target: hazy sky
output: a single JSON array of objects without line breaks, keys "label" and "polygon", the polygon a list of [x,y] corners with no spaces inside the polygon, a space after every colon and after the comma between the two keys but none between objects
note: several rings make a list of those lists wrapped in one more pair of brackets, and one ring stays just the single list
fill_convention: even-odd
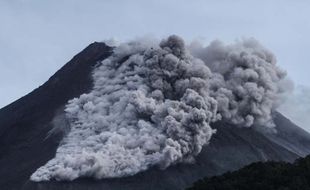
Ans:
[{"label": "hazy sky", "polygon": [[245,0],[219,0],[215,1],[199,0],[192,1],[186,0],[156,0],[152,1],[142,0],[58,0],[0,0],[0,107],[4,106],[29,92],[43,83],[56,71],[77,53],[93,41],[101,41],[106,39],[115,38],[121,41],[144,35],[153,35],[157,37],[164,37],[170,34],[177,34],[189,41],[197,38],[202,39],[207,43],[214,39],[219,39],[229,43],[244,37],[254,37],[276,54],[278,60],[278,64],[288,71],[291,78],[298,84],[309,86],[310,56],[310,1],[306,0],[280,0],[276,1],[264,0],[257,1]]}]

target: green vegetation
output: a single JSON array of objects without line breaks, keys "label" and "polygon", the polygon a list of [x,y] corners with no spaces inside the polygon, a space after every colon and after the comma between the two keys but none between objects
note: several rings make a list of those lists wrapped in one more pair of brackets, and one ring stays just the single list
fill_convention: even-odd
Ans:
[{"label": "green vegetation", "polygon": [[198,181],[194,183],[193,187],[187,189],[190,190],[255,190],[310,190],[310,156],[296,160],[293,164],[281,162],[266,162],[264,163],[260,162],[251,164],[237,171],[233,172],[228,172],[222,175],[209,178],[205,178]]}]

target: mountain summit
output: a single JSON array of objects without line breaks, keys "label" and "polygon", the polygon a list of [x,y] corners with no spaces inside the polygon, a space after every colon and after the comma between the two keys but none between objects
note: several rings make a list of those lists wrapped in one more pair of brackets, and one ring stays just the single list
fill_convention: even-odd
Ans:
[{"label": "mountain summit", "polygon": [[[55,74],[44,84],[34,91],[0,110],[0,185],[1,189],[49,190],[76,189],[108,189],[112,190],[125,189],[183,189],[202,177],[216,175],[232,170],[238,169],[252,162],[270,160],[291,162],[310,153],[310,135],[306,132],[275,111],[271,113],[272,121],[264,112],[256,118],[254,112],[246,116],[245,121],[237,114],[245,114],[241,109],[234,115],[227,114],[231,107],[219,106],[221,110],[222,120],[213,112],[214,97],[219,97],[220,90],[210,95],[210,99],[204,99],[202,104],[208,107],[197,105],[191,107],[193,96],[200,100],[200,95],[207,93],[200,88],[206,84],[197,79],[207,78],[210,71],[204,69],[202,62],[186,54],[182,44],[175,37],[160,43],[160,48],[143,52],[143,58],[149,57],[152,70],[139,70],[142,57],[138,55],[130,57],[121,55],[126,49],[113,54],[113,49],[105,44],[96,42],[90,45],[77,55]],[[91,172],[71,178],[71,182],[60,181],[52,172],[54,167],[62,163],[61,151],[68,151],[67,147],[74,146],[76,136],[70,136],[70,131],[74,132],[71,124],[66,117],[66,113],[72,114],[72,119],[76,119],[76,113],[70,105],[73,101],[83,101],[79,98],[83,94],[93,95],[92,90],[108,90],[109,84],[115,88],[115,84],[104,81],[93,81],[94,69],[99,67],[104,59],[107,66],[101,68],[106,78],[113,76],[116,82],[121,80],[120,66],[115,67],[115,63],[123,63],[128,64],[124,69],[137,71],[140,78],[133,80],[134,87],[138,84],[144,88],[144,74],[151,73],[154,80],[160,75],[157,71],[165,70],[170,71],[174,69],[171,63],[178,62],[177,72],[164,73],[167,80],[174,80],[176,84],[186,76],[193,75],[191,90],[183,90],[187,83],[182,83],[181,88],[169,90],[164,84],[162,94],[156,91],[160,83],[151,83],[153,89],[152,98],[159,99],[163,106],[159,108],[155,107],[154,114],[147,105],[150,104],[147,94],[137,94],[127,101],[137,106],[139,118],[151,118],[147,113],[152,112],[151,125],[161,126],[155,133],[162,137],[163,131],[177,139],[174,135],[188,140],[188,142],[177,140],[189,148],[180,152],[177,157],[173,156],[167,161],[166,157],[172,145],[163,143],[155,138],[146,148],[146,155],[153,155],[157,150],[162,153],[148,159],[139,161],[147,167],[135,172],[136,167],[132,166],[131,171],[119,169],[119,164],[112,168],[116,173],[107,178],[103,177],[111,173],[94,173],[92,168]],[[196,128],[185,131],[169,132],[166,124],[162,124],[161,119],[167,119],[166,115],[173,106],[179,111],[189,113],[195,112],[199,107],[210,115],[202,117],[208,122],[202,121],[200,111],[192,119],[180,122],[181,126],[185,123],[190,126],[202,127],[208,131],[202,134]],[[229,69],[218,71],[223,77],[218,84],[212,83],[211,87],[220,89],[229,88],[222,80],[228,80],[230,84],[236,84]],[[249,66],[243,63],[254,62],[242,53],[242,62],[233,54],[229,59],[234,60],[238,59],[234,64],[243,68]],[[257,55],[268,62],[273,63],[273,58],[267,53]],[[223,49],[228,52],[232,47],[225,48],[220,44],[212,44],[217,48],[211,49]],[[265,124],[267,128],[255,127],[247,127],[254,123]],[[253,78],[246,78],[253,83],[256,79],[251,71],[245,69]],[[222,56],[213,52],[213,56],[204,59],[217,59]],[[160,62],[158,57],[162,57],[166,65],[154,65]],[[124,118],[136,118],[136,116],[121,115],[124,112],[117,112]],[[117,93],[113,101],[118,102],[122,94]],[[106,73],[110,66],[117,72]],[[81,128],[75,123],[74,130],[80,132]],[[251,47],[253,43],[247,42],[241,46]],[[39,183],[29,180],[33,174]],[[163,101],[161,97],[169,97],[169,101]],[[68,168],[76,168],[68,161]],[[135,46],[138,52],[142,51],[140,46]],[[173,100],[180,100],[180,104],[176,105]],[[281,79],[281,72],[274,74]],[[132,51],[132,45],[124,47]],[[138,122],[144,127],[150,124]],[[50,161],[56,165],[44,165]],[[242,102],[238,96],[235,102]],[[106,101],[98,98],[98,103]],[[261,99],[256,93],[254,98]],[[135,153],[129,151],[130,157]],[[187,61],[180,63],[178,59]],[[268,130],[271,124],[273,130]],[[109,147],[103,147],[107,152]],[[196,51],[197,56],[202,52]],[[61,176],[68,177],[67,173]],[[195,68],[192,64],[200,66]],[[98,179],[88,178],[94,176]],[[97,88],[101,85],[105,88]],[[238,93],[230,89],[232,93]],[[141,98],[145,103],[141,104]],[[42,170],[38,169],[43,166]]]}]

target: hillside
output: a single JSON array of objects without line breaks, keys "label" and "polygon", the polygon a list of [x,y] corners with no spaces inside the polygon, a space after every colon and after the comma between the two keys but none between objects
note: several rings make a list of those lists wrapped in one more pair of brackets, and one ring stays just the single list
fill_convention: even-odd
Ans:
[{"label": "hillside", "polygon": [[304,158],[298,159],[293,163],[279,162],[260,162],[251,164],[237,171],[233,172],[228,172],[222,175],[209,178],[205,178],[194,183],[193,187],[187,189],[190,190],[238,190],[262,190],[260,189],[269,190],[305,190],[310,189],[310,155]]}]

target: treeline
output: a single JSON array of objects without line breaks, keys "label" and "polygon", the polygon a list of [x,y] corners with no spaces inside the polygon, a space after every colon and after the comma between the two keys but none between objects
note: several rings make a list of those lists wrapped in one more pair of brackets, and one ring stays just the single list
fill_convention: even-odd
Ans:
[{"label": "treeline", "polygon": [[297,159],[293,164],[282,162],[260,162],[251,164],[237,171],[233,172],[228,172],[220,176],[211,177],[202,179],[194,183],[194,185],[187,190],[310,190],[310,156],[306,156],[308,157]]}]

